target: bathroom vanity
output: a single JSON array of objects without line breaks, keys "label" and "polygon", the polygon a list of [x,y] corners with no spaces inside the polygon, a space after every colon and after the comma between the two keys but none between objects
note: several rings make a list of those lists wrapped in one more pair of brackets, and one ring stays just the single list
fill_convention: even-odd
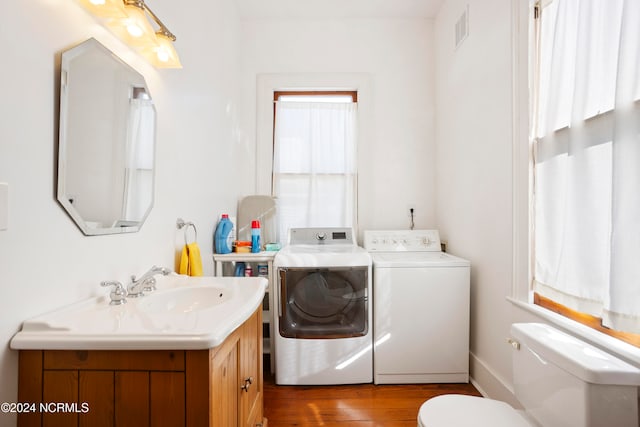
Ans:
[{"label": "bathroom vanity", "polygon": [[[11,347],[19,350],[18,401],[23,405],[18,416],[18,426],[183,426],[242,427],[266,425],[263,416],[262,303],[266,279],[201,278],[201,284],[195,279],[169,278],[158,278],[160,287],[172,281],[171,289],[161,290],[117,307],[111,306],[103,300],[83,302],[24,322],[22,330],[12,340]],[[222,303],[198,306],[202,301],[186,304],[187,294],[201,298],[205,290],[215,289],[225,299]],[[179,286],[186,280],[193,286]],[[103,326],[95,326],[99,317]]]},{"label": "bathroom vanity", "polygon": [[[19,357],[19,402],[37,404],[35,412],[18,414],[18,426],[121,426],[125,425],[138,426],[255,426],[263,424],[262,391],[262,309],[258,310],[219,346],[204,350],[21,350]],[[50,404],[59,402],[72,403],[71,407],[60,409]],[[50,406],[50,414],[40,410],[40,402]]]}]

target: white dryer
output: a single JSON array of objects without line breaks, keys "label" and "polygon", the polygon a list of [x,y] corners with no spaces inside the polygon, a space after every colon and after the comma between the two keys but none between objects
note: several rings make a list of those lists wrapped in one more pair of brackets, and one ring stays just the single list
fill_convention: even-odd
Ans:
[{"label": "white dryer", "polygon": [[470,265],[468,261],[441,251],[441,245],[438,230],[364,231],[364,246],[372,256],[373,267],[374,331],[374,384],[404,383],[456,383],[468,382],[469,370]]},{"label": "white dryer", "polygon": [[275,353],[275,380],[277,384],[304,385],[372,383],[373,362],[372,357],[371,258],[368,252],[357,245],[352,228],[292,228],[289,233],[289,243],[274,257],[274,269],[277,276],[274,296],[277,306],[277,313],[274,317]]}]

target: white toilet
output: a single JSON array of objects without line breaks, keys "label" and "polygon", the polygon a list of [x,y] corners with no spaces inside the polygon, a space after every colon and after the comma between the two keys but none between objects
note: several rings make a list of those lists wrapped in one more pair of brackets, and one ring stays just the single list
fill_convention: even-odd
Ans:
[{"label": "white toilet", "polygon": [[459,395],[444,395],[430,399],[421,406],[418,417],[418,426],[423,427],[529,427],[533,426],[554,427],[594,427],[599,426],[638,427],[638,387],[640,383],[640,370],[619,359],[584,342],[547,325],[535,323],[512,324],[511,331],[515,350],[512,356],[515,394],[524,408],[524,412],[516,410],[504,402],[478,397]]}]

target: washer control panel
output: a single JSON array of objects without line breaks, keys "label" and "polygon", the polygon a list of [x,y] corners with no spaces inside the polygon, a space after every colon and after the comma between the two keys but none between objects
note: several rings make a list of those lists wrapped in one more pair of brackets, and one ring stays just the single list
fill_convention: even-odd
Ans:
[{"label": "washer control panel", "polygon": [[438,230],[368,230],[364,232],[364,248],[370,252],[398,252],[402,251],[415,252],[441,252],[441,243]]}]

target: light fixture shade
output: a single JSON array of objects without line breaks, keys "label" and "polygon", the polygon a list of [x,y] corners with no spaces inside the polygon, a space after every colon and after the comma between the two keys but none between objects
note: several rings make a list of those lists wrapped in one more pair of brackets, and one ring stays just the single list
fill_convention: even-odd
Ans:
[{"label": "light fixture shade", "polygon": [[107,26],[122,40],[131,46],[139,48],[145,48],[157,45],[155,32],[148,20],[143,9],[135,5],[125,5],[124,9],[127,17],[119,19],[112,19],[107,22]]},{"label": "light fixture shade", "polygon": [[[123,42],[131,47],[157,68],[182,68],[177,52],[173,44],[176,38],[169,30],[142,0],[78,0],[76,1],[91,13],[98,17],[101,22],[116,36]],[[160,28],[157,32],[151,24],[150,19]]]},{"label": "light fixture shade", "polygon": [[153,65],[158,68],[182,68],[177,52],[173,45],[173,40],[161,32],[160,31],[156,33],[157,45],[142,50],[143,56]]},{"label": "light fixture shade", "polygon": [[96,16],[104,18],[125,18],[126,14],[122,0],[77,0],[83,7]]}]

